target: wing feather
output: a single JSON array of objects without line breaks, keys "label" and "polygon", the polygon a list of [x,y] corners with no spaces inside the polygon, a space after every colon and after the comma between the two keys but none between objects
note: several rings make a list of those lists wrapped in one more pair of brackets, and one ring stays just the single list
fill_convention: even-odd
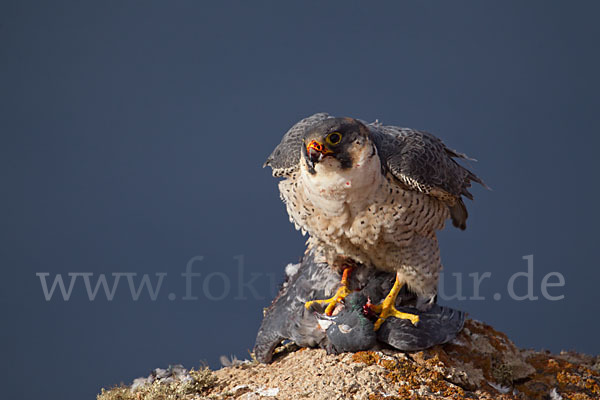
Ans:
[{"label": "wing feather", "polygon": [[433,196],[445,202],[450,208],[453,224],[461,229],[465,229],[468,214],[461,195],[472,200],[474,196],[468,191],[473,181],[487,187],[481,179],[471,171],[459,164],[456,159],[463,159],[472,160],[465,155],[447,147],[440,139],[426,132],[411,129],[392,126],[385,126],[376,123],[368,125],[384,167],[409,189],[422,192]]},{"label": "wing feather", "polygon": [[[464,154],[449,148],[438,138],[427,132],[393,126],[385,126],[377,122],[369,124],[363,121],[370,131],[372,139],[376,146],[384,169],[388,171],[408,189],[418,191],[435,197],[446,203],[450,209],[453,225],[465,230],[468,214],[462,196],[472,200],[473,196],[468,190],[474,181],[487,188],[484,182],[474,173],[456,162],[461,159],[475,161]],[[264,163],[263,167],[270,166],[275,177],[291,176],[298,170],[301,156],[301,145],[304,133],[317,123],[333,117],[326,113],[317,113],[301,120],[292,126],[283,137],[281,141]]]}]

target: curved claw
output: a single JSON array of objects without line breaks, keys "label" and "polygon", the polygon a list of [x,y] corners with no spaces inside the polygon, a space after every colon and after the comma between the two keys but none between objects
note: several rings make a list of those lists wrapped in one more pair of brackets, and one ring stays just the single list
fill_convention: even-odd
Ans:
[{"label": "curved claw", "polygon": [[331,298],[322,300],[314,300],[306,302],[305,305],[306,309],[310,309],[312,305],[316,303],[322,305],[327,304],[325,311],[325,315],[331,316],[336,305],[342,301],[345,297],[351,293],[348,287],[349,278],[350,274],[353,269],[352,265],[344,268],[344,269],[341,281],[341,285],[336,292]]},{"label": "curved claw", "polygon": [[407,313],[399,311],[395,307],[395,302],[402,285],[397,274],[394,285],[382,303],[378,305],[371,304],[369,300],[367,305],[371,311],[380,314],[374,325],[374,330],[378,330],[386,319],[389,317],[393,317],[397,318],[410,320],[413,325],[417,324],[419,320],[419,315]]},{"label": "curved claw", "polygon": [[347,295],[351,293],[351,292],[346,285],[341,285],[338,289],[334,295],[331,298],[322,300],[315,300],[309,301],[305,303],[305,308],[310,309],[314,303],[322,305],[327,304],[325,311],[325,315],[331,316],[336,305],[342,301]]},{"label": "curved claw", "polygon": [[413,325],[417,325],[419,321],[419,316],[415,314],[405,313],[400,311],[395,308],[393,304],[391,306],[387,307],[384,305],[378,319],[377,320],[374,325],[374,329],[378,330],[386,319],[390,317],[393,317],[402,319],[406,319],[410,320]]}]

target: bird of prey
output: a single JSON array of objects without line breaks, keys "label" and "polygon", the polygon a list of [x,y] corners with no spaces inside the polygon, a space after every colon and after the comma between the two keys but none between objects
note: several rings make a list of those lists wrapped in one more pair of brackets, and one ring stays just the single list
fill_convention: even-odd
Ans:
[{"label": "bird of prey", "polygon": [[373,266],[379,270],[396,273],[395,284],[382,302],[370,306],[380,316],[373,326],[377,331],[388,316],[407,319],[416,324],[419,319],[418,315],[399,311],[395,308],[396,297],[404,284],[418,296],[417,309],[426,310],[434,304],[441,265],[436,232],[444,227],[446,219],[451,218],[454,226],[465,230],[468,213],[462,197],[473,198],[468,189],[473,181],[486,186],[479,177],[458,163],[455,159],[469,159],[465,155],[449,148],[438,138],[426,132],[411,129],[366,122],[352,118],[337,118],[324,113],[318,113],[298,121],[285,135],[263,166],[271,166],[274,176],[286,178],[279,183],[279,189],[291,220],[297,228],[309,234],[308,249],[316,248],[328,265],[343,269],[342,283],[334,296],[328,299],[306,302],[307,309],[315,304],[327,304],[326,312],[329,316],[337,304],[351,292],[347,286],[348,276],[357,263]]}]

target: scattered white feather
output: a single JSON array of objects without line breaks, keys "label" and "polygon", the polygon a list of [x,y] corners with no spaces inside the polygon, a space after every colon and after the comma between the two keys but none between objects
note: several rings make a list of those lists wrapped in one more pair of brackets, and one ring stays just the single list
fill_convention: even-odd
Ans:
[{"label": "scattered white feather", "polygon": [[255,393],[261,396],[270,397],[272,397],[277,396],[277,395],[279,392],[279,388],[258,388]]},{"label": "scattered white feather", "polygon": [[144,386],[151,384],[153,380],[150,378],[146,378],[142,377],[140,378],[136,378],[133,382],[130,388],[132,392]]},{"label": "scattered white feather", "polygon": [[510,387],[499,385],[501,384],[497,384],[488,381],[488,384],[502,394],[504,394],[508,393],[511,389]]},{"label": "scattered white feather", "polygon": [[248,360],[242,360],[238,359],[236,355],[231,355],[230,357],[224,356],[226,355],[221,355],[219,359],[222,366],[224,367],[228,367],[240,365],[251,362]]},{"label": "scattered white feather", "polygon": [[245,384],[240,384],[231,389],[231,392],[235,394],[236,393],[241,390],[248,389],[250,389],[251,390],[249,386]]},{"label": "scattered white feather", "polygon": [[300,267],[300,265],[299,263],[295,264],[289,263],[285,268],[285,272],[288,277],[292,277],[297,274],[298,271]]},{"label": "scattered white feather", "polygon": [[563,400],[563,397],[557,392],[556,388],[553,388],[551,392],[549,393],[550,399],[551,400]]}]

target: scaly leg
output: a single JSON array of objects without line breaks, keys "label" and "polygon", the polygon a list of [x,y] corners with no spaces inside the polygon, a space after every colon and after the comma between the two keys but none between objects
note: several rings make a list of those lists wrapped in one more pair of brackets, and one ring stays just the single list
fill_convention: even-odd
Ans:
[{"label": "scaly leg", "polygon": [[336,305],[343,300],[346,296],[350,294],[351,292],[348,287],[348,279],[353,267],[349,266],[344,268],[342,277],[341,281],[341,285],[336,292],[331,298],[322,300],[314,300],[306,302],[305,305],[306,309],[310,309],[312,305],[316,303],[322,305],[327,304],[325,311],[325,315],[331,316]]},{"label": "scaly leg", "polygon": [[419,320],[418,315],[401,312],[395,308],[395,302],[400,290],[404,286],[400,282],[398,274],[397,273],[394,285],[382,303],[378,305],[369,305],[370,309],[379,314],[378,318],[374,325],[374,329],[377,331],[388,317],[393,317],[403,319],[409,319],[415,326]]}]

